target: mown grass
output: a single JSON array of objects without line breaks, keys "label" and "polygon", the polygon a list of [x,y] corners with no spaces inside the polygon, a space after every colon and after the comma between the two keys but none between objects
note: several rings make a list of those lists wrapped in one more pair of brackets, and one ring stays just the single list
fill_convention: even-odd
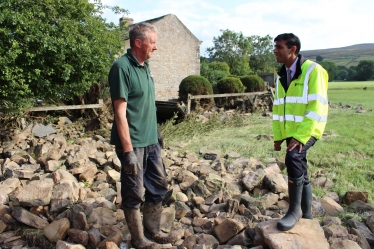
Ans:
[{"label": "mown grass", "polygon": [[[334,187],[329,190],[318,188],[313,188],[313,193],[320,197],[329,191],[336,191],[341,198],[348,190],[360,190],[369,192],[369,202],[374,204],[374,186],[373,182],[374,176],[373,168],[374,164],[374,115],[372,111],[374,104],[372,97],[374,90],[374,82],[331,82],[329,86],[329,101],[334,108],[330,108],[328,121],[324,137],[313,146],[308,152],[309,172],[312,180],[321,175],[326,177],[333,181]],[[254,157],[262,160],[265,164],[269,158],[284,158],[284,144],[281,152],[273,152],[273,140],[257,139],[258,135],[272,136],[271,117],[265,117],[261,114],[245,115],[236,114],[230,119],[220,121],[221,114],[217,114],[207,122],[203,124],[196,119],[197,115],[192,115],[183,122],[174,124],[170,121],[160,126],[167,146],[173,146],[184,142],[186,146],[179,148],[179,152],[192,151],[198,154],[200,148],[205,147],[209,149],[219,149],[223,154],[234,151],[246,157]],[[359,113],[355,109],[359,104],[367,112]],[[344,108],[347,104],[351,108]],[[367,91],[363,89],[366,85]]]}]

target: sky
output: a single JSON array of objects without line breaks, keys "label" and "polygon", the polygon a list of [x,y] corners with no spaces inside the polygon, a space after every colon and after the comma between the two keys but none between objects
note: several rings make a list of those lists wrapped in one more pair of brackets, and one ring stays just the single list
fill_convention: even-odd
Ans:
[{"label": "sky", "polygon": [[[101,0],[104,5],[118,6],[129,11],[128,17],[133,18],[135,23],[173,13],[202,43],[200,49],[202,56],[207,56],[206,48],[213,46],[213,39],[222,35],[222,31],[227,29],[234,32],[241,32],[246,36],[258,35],[262,37],[269,35],[273,38],[282,33],[293,33],[298,36],[301,41],[301,51],[321,49],[336,48],[365,43],[374,43],[374,34],[372,25],[374,24],[374,0],[368,0],[249,0],[157,0]],[[107,22],[117,23],[122,15],[116,15],[110,11],[104,11],[103,16]]]}]

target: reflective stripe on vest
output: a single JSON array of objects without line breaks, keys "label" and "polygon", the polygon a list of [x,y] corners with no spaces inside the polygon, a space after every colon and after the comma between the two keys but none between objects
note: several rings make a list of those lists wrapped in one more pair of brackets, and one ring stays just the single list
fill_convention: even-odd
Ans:
[{"label": "reflective stripe on vest", "polygon": [[[287,121],[302,122],[304,118],[304,116],[296,116],[294,115],[288,114],[284,116],[274,115],[273,116],[273,120],[283,122],[286,120]],[[327,116],[321,116],[314,112],[308,112],[305,114],[305,118],[306,117],[316,120],[318,122],[327,122]]]}]

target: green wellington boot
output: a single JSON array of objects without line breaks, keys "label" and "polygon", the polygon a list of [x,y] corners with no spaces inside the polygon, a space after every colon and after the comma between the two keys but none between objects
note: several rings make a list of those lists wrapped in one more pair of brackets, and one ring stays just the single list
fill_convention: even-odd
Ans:
[{"label": "green wellington boot", "polygon": [[165,233],[160,230],[160,225],[162,209],[162,202],[156,204],[152,202],[145,202],[143,208],[143,221],[145,229],[146,234],[149,234],[149,238],[161,244],[174,243],[179,240],[184,236],[185,229],[178,229],[174,230],[169,233]]},{"label": "green wellington boot", "polygon": [[278,220],[277,226],[279,230],[286,231],[292,229],[295,225],[298,220],[302,217],[301,203],[301,199],[303,190],[304,175],[298,178],[288,178],[288,182],[289,202],[289,208],[287,212],[283,218],[279,221]]},{"label": "green wellington boot", "polygon": [[301,203],[302,214],[302,218],[309,219],[313,219],[311,204],[312,200],[312,194],[311,185],[309,182],[307,185],[303,185],[303,189]]},{"label": "green wellington boot", "polygon": [[131,241],[132,247],[136,248],[137,249],[160,249],[162,245],[149,241],[144,235],[143,227],[142,223],[141,214],[139,209],[127,208],[123,208],[124,211],[127,224],[129,230],[131,235]]}]

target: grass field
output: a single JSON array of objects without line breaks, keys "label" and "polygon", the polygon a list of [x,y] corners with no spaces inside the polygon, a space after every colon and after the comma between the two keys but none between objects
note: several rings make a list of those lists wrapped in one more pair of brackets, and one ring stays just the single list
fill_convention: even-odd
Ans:
[{"label": "grass field", "polygon": [[[332,107],[329,111],[329,116],[324,137],[313,146],[308,152],[309,172],[312,180],[321,175],[325,176],[334,182],[333,189],[328,190],[315,187],[312,192],[319,197],[330,191],[336,191],[341,198],[349,190],[361,190],[369,192],[369,202],[374,204],[374,181],[374,115],[372,111],[374,107],[373,95],[374,91],[374,82],[330,82],[329,87],[329,99]],[[271,117],[263,117],[260,113],[249,116],[236,115],[225,122],[219,121],[219,117],[215,118],[204,124],[197,121],[193,115],[187,120],[177,125],[173,125],[169,122],[160,127],[167,145],[174,145],[184,141],[188,146],[181,148],[179,152],[192,151],[198,154],[200,148],[205,147],[209,149],[219,149],[223,154],[234,151],[246,157],[253,157],[261,159],[265,163],[271,157],[284,158],[285,151],[273,152],[273,141],[256,139],[258,135],[272,136]],[[361,104],[364,112],[360,113],[354,108]],[[349,104],[350,108],[342,108]],[[362,90],[365,86],[368,90]]]},{"label": "grass field", "polygon": [[[338,104],[340,103],[344,104],[348,104],[354,107],[360,104],[363,105],[364,109],[374,109],[374,102],[373,98],[374,90],[374,81],[366,81],[364,82],[329,82],[329,87],[328,94],[330,102],[334,104]],[[366,88],[366,90],[363,89]]]},{"label": "grass field", "polygon": [[335,90],[339,89],[343,90],[354,89],[359,89],[361,90],[365,87],[374,89],[374,81],[345,81],[341,82],[329,82],[329,90]]}]

